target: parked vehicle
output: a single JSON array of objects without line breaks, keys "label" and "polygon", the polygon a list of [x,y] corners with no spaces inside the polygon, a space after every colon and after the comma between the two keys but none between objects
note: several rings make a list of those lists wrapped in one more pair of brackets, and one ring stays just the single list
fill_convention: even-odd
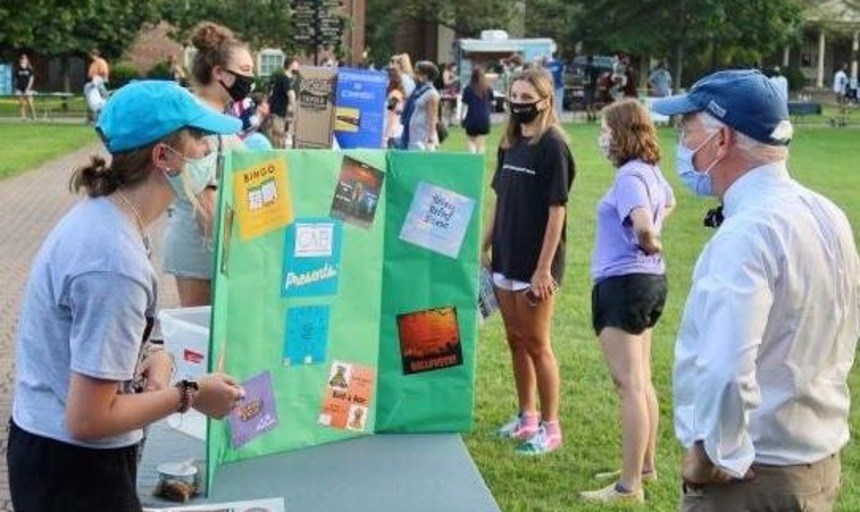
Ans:
[{"label": "parked vehicle", "polygon": [[496,111],[503,111],[507,85],[501,72],[501,61],[515,54],[520,56],[527,63],[539,62],[544,59],[551,59],[557,48],[556,42],[549,38],[539,38],[509,39],[507,32],[500,30],[486,30],[481,33],[481,39],[465,38],[456,41],[454,50],[455,58],[460,76],[460,83],[465,85],[469,82],[473,66],[480,65],[484,67],[488,83],[494,90],[495,103],[494,107]]},{"label": "parked vehicle", "polygon": [[[586,59],[586,55],[579,55],[574,58],[567,67],[565,75],[564,108],[568,110],[584,109],[584,87],[586,79],[585,73]],[[612,74],[615,60],[613,56],[605,55],[594,55],[592,64],[598,68],[600,79],[603,80]],[[601,91],[604,86],[598,81],[597,99],[602,96]]]}]

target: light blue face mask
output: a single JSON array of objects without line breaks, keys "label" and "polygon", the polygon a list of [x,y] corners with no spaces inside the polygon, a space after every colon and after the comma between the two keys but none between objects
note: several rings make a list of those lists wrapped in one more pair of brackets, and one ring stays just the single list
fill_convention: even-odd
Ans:
[{"label": "light blue face mask", "polygon": [[[217,164],[217,151],[211,151],[203,157],[196,159],[191,159],[187,158],[179,152],[172,150],[184,160],[185,163],[183,172],[168,177],[171,186],[177,198],[185,196],[189,193],[195,196],[201,193],[211,181],[211,177],[215,175],[215,168]],[[184,188],[187,179],[188,189]]]},{"label": "light blue face mask", "polygon": [[695,149],[688,149],[683,142],[683,132],[677,144],[676,155],[676,170],[680,180],[684,183],[685,186],[698,196],[713,196],[712,186],[712,182],[710,174],[711,169],[721,160],[717,159],[703,171],[696,170],[694,160],[695,154],[717,134],[717,132],[713,133]]}]

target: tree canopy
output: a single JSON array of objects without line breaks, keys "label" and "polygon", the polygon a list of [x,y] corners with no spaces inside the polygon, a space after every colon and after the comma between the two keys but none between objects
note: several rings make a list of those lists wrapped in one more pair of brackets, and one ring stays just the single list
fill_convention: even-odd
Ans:
[{"label": "tree canopy", "polygon": [[698,71],[731,64],[753,64],[799,38],[803,11],[810,0],[530,0],[527,5],[527,29],[530,35],[545,35],[556,39],[562,48],[570,48],[577,42],[582,43],[584,52],[623,52],[646,57],[665,58],[671,62],[679,84],[684,64],[691,64]]},{"label": "tree canopy", "polygon": [[0,47],[8,51],[29,51],[51,56],[83,55],[95,48],[108,57],[118,57],[133,41],[144,22],[157,20],[157,3],[137,0],[76,0],[72,2],[60,0],[29,0],[25,3],[11,0],[1,0],[0,5]]}]

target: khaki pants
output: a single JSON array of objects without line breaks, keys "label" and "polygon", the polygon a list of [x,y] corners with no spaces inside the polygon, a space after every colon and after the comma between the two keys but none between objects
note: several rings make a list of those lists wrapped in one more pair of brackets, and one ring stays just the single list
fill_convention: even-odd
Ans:
[{"label": "khaki pants", "polygon": [[272,114],[271,119],[269,138],[272,143],[274,148],[286,148],[286,135],[289,128],[289,120],[287,118]]},{"label": "khaki pants", "polygon": [[696,490],[685,488],[680,508],[681,512],[826,512],[832,511],[835,504],[840,483],[841,464],[839,454],[835,454],[821,461],[811,464],[788,466],[775,466],[752,464],[757,476],[752,481],[724,484],[710,484]]}]

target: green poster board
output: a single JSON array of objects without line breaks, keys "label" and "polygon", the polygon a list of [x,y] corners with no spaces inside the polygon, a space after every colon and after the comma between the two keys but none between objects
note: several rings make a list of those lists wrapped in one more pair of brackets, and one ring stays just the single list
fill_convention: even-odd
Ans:
[{"label": "green poster board", "polygon": [[209,484],[219,464],[381,432],[467,431],[472,425],[477,310],[476,305],[482,194],[482,158],[474,155],[376,151],[289,150],[227,153],[220,187],[215,236],[216,258],[210,340],[210,371],[220,369],[246,384],[247,398],[227,420],[208,423],[207,450]]}]

